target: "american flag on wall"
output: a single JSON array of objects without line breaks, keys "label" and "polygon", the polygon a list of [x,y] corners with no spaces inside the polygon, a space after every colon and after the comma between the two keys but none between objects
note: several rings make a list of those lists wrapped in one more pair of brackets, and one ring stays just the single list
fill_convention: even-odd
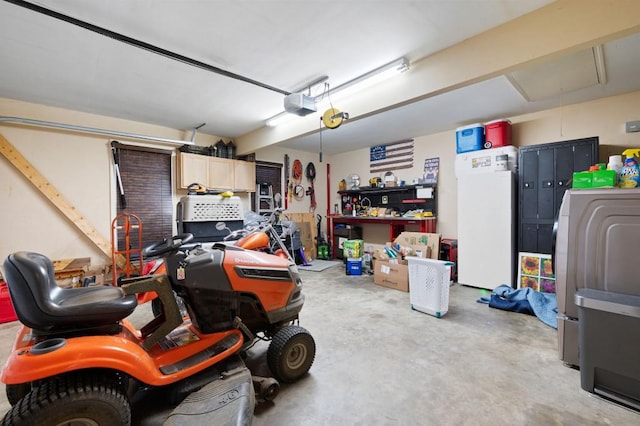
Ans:
[{"label": "american flag on wall", "polygon": [[406,139],[384,145],[375,146],[370,148],[370,173],[374,174],[382,172],[411,168],[413,167],[413,150],[414,146],[413,139]]}]

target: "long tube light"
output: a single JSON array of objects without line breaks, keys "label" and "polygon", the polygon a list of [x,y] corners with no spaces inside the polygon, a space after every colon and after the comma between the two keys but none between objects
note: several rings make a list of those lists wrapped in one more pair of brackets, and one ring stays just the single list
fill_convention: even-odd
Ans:
[{"label": "long tube light", "polygon": [[[409,69],[409,61],[403,57],[391,62],[390,62],[338,86],[331,88],[328,92],[314,98],[316,103],[320,102],[321,105],[337,99],[343,99],[352,95],[360,91],[373,86],[391,77],[404,72]],[[282,112],[266,120],[266,126],[273,127],[292,120],[297,115]]]},{"label": "long tube light", "polygon": [[409,63],[407,59],[403,57],[375,69],[367,73],[353,79],[328,91],[328,94],[316,97],[316,101],[325,102],[330,96],[332,101],[338,99],[344,99],[360,91],[374,86],[390,78],[406,71],[409,67]]},{"label": "long tube light", "polygon": [[291,114],[285,111],[282,112],[268,119],[265,124],[269,127],[275,127],[291,121],[296,117],[298,117],[294,114]]},{"label": "long tube light", "polygon": [[0,123],[13,123],[69,130],[87,133],[104,135],[149,141],[178,145],[194,145],[195,131],[203,125],[201,125],[195,128],[190,141],[170,139],[144,135],[125,132],[102,129],[82,126],[62,123],[45,121],[20,117],[0,116]]}]

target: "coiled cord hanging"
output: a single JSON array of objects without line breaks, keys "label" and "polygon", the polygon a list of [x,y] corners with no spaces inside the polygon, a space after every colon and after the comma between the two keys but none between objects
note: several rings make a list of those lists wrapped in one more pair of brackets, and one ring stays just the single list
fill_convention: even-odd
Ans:
[{"label": "coiled cord hanging", "polygon": [[305,174],[310,183],[309,193],[310,197],[310,211],[314,212],[317,205],[316,201],[314,185],[314,181],[316,177],[316,170],[314,164],[311,162],[309,162],[305,170]]}]

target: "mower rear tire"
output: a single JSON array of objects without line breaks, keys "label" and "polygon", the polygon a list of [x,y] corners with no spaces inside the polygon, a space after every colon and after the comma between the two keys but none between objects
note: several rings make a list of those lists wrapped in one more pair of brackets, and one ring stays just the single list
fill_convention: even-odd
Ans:
[{"label": "mower rear tire", "polygon": [[49,380],[35,387],[7,412],[2,420],[2,426],[63,425],[129,425],[131,420],[130,404],[124,390],[111,377],[83,375],[71,375]]},{"label": "mower rear tire", "polygon": [[283,383],[291,383],[296,381],[306,374],[309,370],[314,361],[316,349],[315,341],[309,332],[301,326],[285,326],[275,334],[269,346],[267,353],[267,363],[272,373],[276,379]]}]

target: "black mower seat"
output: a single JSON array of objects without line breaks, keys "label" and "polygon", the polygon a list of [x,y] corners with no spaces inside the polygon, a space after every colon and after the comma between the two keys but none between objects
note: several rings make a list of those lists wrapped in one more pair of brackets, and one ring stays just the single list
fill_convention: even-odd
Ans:
[{"label": "black mower seat", "polygon": [[136,294],[126,296],[120,287],[100,286],[77,288],[63,288],[58,286],[55,280],[53,262],[42,254],[27,252],[17,252],[9,256],[4,263],[4,275],[17,317],[25,325],[35,330],[50,331],[94,327],[112,324],[124,318],[133,312],[137,305]]}]

